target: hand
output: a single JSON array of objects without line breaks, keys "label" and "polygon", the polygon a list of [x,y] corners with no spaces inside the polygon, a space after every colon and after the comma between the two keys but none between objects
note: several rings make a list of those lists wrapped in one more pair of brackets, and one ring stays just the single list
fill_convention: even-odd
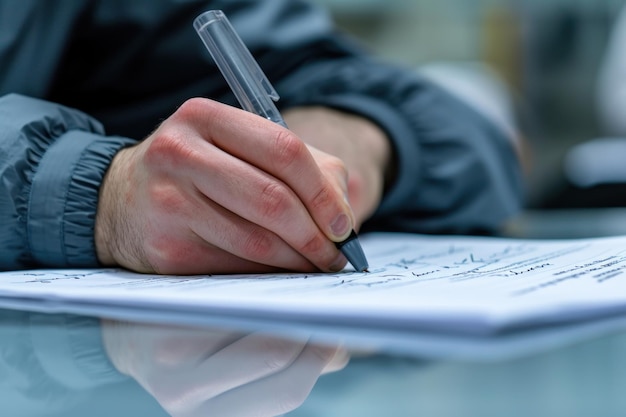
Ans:
[{"label": "hand", "polygon": [[115,367],[121,372],[131,376],[159,402],[164,409],[174,417],[233,416],[275,416],[295,409],[306,399],[319,376],[324,373],[342,369],[348,361],[348,354],[341,348],[319,346],[301,341],[288,341],[254,333],[245,335],[223,331],[152,326],[104,320],[102,327],[105,349]]},{"label": "hand", "polygon": [[347,262],[331,241],[341,241],[348,236],[355,222],[346,198],[348,188],[345,167],[338,158],[317,151],[314,158],[305,144],[294,134],[274,123],[244,111],[207,99],[192,99],[185,103],[148,138],[136,146],[120,151],[113,160],[101,187],[95,234],[98,257],[104,265],[119,265],[135,271],[180,274],[265,272],[277,269],[339,271]]},{"label": "hand", "polygon": [[[391,180],[393,175],[392,150],[390,142],[384,132],[376,125],[363,117],[328,108],[318,107],[304,107],[287,110],[283,115],[289,128],[308,144],[322,151],[320,160],[328,153],[342,160],[348,170],[348,195],[350,204],[355,216],[357,228],[372,215],[380,203],[385,183]],[[313,155],[317,155],[316,151],[312,151]]]}]

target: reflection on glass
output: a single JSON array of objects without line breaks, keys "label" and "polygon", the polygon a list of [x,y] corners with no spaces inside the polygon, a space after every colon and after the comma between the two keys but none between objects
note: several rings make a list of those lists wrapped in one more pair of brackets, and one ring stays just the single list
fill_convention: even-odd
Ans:
[{"label": "reflection on glass", "polygon": [[140,324],[66,315],[51,315],[5,310],[0,310],[0,400],[3,410],[2,415],[21,416],[121,416],[125,415],[189,417],[196,416],[276,416],[297,408],[307,397],[320,375],[343,368],[349,359],[343,348],[315,344],[305,340],[288,340],[257,333],[246,334],[219,330]]}]

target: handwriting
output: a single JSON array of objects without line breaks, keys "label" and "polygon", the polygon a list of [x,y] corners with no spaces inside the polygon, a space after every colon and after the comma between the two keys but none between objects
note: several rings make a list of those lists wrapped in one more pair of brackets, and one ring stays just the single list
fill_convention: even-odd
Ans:
[{"label": "handwriting", "polygon": [[31,286],[44,285],[68,286],[79,285],[136,291],[164,289],[177,292],[216,291],[248,292],[256,294],[322,294],[342,296],[361,292],[384,291],[405,296],[413,291],[420,294],[426,291],[457,291],[461,293],[495,291],[510,297],[526,296],[560,285],[586,279],[598,285],[613,280],[626,273],[626,250],[616,250],[609,245],[596,247],[591,241],[579,241],[552,243],[518,240],[499,241],[462,239],[416,239],[409,241],[384,240],[370,246],[370,273],[357,272],[349,268],[339,273],[284,273],[253,275],[236,275],[179,277],[135,274],[121,269],[23,271],[10,272],[10,284]]}]

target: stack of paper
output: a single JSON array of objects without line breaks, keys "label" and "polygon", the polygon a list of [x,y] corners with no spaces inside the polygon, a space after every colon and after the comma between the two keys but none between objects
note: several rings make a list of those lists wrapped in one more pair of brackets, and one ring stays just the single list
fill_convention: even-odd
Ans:
[{"label": "stack of paper", "polygon": [[95,315],[131,320],[149,320],[194,324],[233,326],[298,334],[340,335],[344,338],[394,348],[422,346],[422,353],[441,353],[440,341],[464,341],[464,353],[484,349],[486,340],[496,338],[506,345],[522,335],[534,335],[530,340],[554,340],[554,334],[586,335],[593,329],[620,329],[626,321],[626,237],[574,240],[528,240],[476,237],[427,236],[402,234],[374,234],[360,237],[371,267],[370,273],[357,273],[350,269],[336,274],[281,274],[178,277],[134,274],[123,270],[38,270],[0,273],[0,306],[31,310]]}]

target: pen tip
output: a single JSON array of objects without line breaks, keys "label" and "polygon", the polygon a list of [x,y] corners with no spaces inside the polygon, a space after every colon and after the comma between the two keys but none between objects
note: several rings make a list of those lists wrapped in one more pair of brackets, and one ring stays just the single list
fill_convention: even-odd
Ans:
[{"label": "pen tip", "polygon": [[349,238],[342,242],[336,244],[341,251],[348,260],[355,270],[359,272],[367,272],[369,266],[358,239],[356,234],[353,230]]}]

